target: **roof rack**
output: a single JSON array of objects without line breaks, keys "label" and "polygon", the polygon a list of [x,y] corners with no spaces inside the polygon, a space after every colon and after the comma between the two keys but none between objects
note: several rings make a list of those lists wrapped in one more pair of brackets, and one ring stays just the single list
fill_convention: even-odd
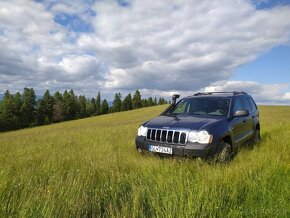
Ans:
[{"label": "roof rack", "polygon": [[199,92],[194,94],[194,96],[208,95],[221,94],[227,94],[238,95],[247,94],[246,92],[242,91],[234,91],[232,92]]}]

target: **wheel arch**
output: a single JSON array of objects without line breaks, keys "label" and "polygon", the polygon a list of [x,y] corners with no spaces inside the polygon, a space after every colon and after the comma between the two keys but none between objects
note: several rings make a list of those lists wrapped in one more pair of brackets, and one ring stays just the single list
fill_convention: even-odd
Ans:
[{"label": "wheel arch", "polygon": [[257,123],[255,127],[255,130],[259,130],[260,132],[260,123]]},{"label": "wheel arch", "polygon": [[225,134],[227,135],[223,135],[220,139],[220,145],[223,141],[224,142],[228,143],[231,147],[232,152],[233,150],[233,142],[232,138],[230,134]]}]

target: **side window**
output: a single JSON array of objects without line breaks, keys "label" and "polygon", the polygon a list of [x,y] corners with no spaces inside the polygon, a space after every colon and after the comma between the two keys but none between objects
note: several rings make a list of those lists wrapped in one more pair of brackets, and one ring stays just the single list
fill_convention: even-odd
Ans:
[{"label": "side window", "polygon": [[252,110],[250,104],[247,98],[248,97],[242,97],[242,100],[243,108],[249,111],[250,113]]},{"label": "side window", "polygon": [[174,108],[173,113],[176,114],[181,114],[186,112],[187,105],[188,105],[187,101],[180,101],[176,107]]},{"label": "side window", "polygon": [[253,99],[249,97],[247,98],[250,104],[252,111],[256,110],[257,108],[257,107]]},{"label": "side window", "polygon": [[236,97],[238,98],[235,98],[234,105],[234,112],[233,110],[234,113],[239,110],[243,110],[243,106],[241,101],[240,98]]}]

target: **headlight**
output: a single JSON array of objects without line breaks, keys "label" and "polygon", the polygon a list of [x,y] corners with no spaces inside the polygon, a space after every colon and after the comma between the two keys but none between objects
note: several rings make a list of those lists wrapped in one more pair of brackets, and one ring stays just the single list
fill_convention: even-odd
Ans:
[{"label": "headlight", "polygon": [[194,142],[192,143],[196,142],[202,144],[208,144],[212,142],[213,136],[208,133],[208,132],[204,130],[202,131],[190,131],[188,137],[188,141],[190,142]]},{"label": "headlight", "polygon": [[145,136],[146,137],[147,136],[147,132],[148,128],[143,126],[140,126],[138,130],[138,131],[137,135],[140,136]]}]

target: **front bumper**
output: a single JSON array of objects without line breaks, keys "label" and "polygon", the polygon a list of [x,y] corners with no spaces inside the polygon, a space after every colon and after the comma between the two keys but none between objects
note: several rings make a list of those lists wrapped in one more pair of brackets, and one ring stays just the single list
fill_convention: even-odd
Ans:
[{"label": "front bumper", "polygon": [[145,151],[149,151],[149,146],[151,145],[163,147],[168,147],[172,148],[173,155],[183,156],[198,157],[205,158],[213,156],[216,152],[217,145],[216,147],[214,144],[203,144],[193,143],[187,142],[185,145],[171,144],[159,142],[150,141],[146,140],[146,138],[142,136],[137,136],[135,140],[136,147],[137,149],[139,148]]}]

